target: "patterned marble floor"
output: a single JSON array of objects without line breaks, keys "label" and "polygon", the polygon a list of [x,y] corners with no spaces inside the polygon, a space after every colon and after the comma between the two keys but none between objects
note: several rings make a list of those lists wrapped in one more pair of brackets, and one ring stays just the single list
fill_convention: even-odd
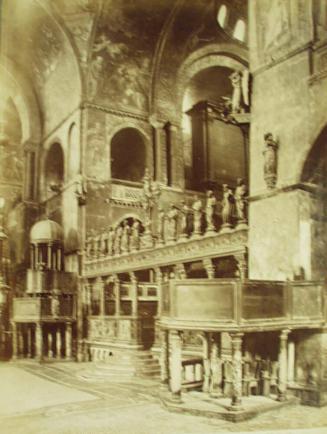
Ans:
[{"label": "patterned marble floor", "polygon": [[45,365],[19,362],[15,364],[11,363],[0,363],[0,433],[10,434],[127,434],[206,434],[235,432],[242,433],[254,432],[265,434],[327,434],[327,410],[300,406],[290,406],[275,412],[265,413],[252,420],[235,424],[225,421],[181,414],[168,413],[160,404],[158,398],[158,383],[148,380],[111,378],[103,381],[89,379],[85,380],[81,374],[87,367],[79,364],[65,364],[61,363]]}]

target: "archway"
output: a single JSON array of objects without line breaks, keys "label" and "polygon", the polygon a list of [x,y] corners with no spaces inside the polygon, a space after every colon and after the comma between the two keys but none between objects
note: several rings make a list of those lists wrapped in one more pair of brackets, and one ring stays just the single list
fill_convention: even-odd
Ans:
[{"label": "archway", "polygon": [[45,163],[45,187],[47,196],[52,192],[59,192],[62,186],[64,179],[64,156],[62,148],[59,143],[53,143],[47,153]]},{"label": "archway", "polygon": [[[185,177],[187,187],[195,189],[204,187],[209,188],[214,188],[225,183],[235,184],[237,178],[244,178],[246,171],[245,166],[246,162],[244,136],[239,126],[224,122],[215,114],[222,110],[227,101],[232,100],[233,88],[231,81],[232,69],[226,66],[210,66],[199,71],[189,79],[184,91],[182,113],[182,127]],[[203,184],[209,182],[208,186]]]},{"label": "archway", "polygon": [[69,148],[68,155],[68,178],[72,178],[78,174],[80,170],[80,152],[79,141],[78,130],[77,126],[74,122],[70,127],[68,135],[68,144]]},{"label": "archway", "polygon": [[136,182],[140,182],[144,175],[146,164],[146,148],[143,136],[137,129],[128,127],[130,128],[125,128],[117,132],[112,139],[111,144],[111,170],[112,178]]},{"label": "archway", "polygon": [[312,192],[310,196],[310,210],[309,221],[311,237],[311,274],[313,279],[322,279],[326,277],[327,249],[327,127],[326,125],[317,138],[308,155],[304,164],[301,179],[302,182],[310,185]]}]

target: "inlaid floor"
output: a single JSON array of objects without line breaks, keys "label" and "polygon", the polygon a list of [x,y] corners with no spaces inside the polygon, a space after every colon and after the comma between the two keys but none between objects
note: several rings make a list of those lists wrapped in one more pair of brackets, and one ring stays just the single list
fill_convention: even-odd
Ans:
[{"label": "inlaid floor", "polygon": [[18,363],[0,363],[0,434],[95,434],[100,433],[119,434],[204,434],[234,432],[244,433],[251,432],[270,434],[327,434],[327,410],[293,405],[280,410],[263,414],[252,420],[235,424],[225,421],[169,412],[162,407],[158,399],[159,386],[155,381],[149,380],[111,378],[104,380],[83,379],[82,373],[88,366],[71,363],[62,363],[43,365],[18,362]]}]

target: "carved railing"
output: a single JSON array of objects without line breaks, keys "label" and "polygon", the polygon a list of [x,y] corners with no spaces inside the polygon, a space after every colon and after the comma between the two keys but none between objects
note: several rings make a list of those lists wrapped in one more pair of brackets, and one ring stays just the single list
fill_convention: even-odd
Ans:
[{"label": "carved railing", "polygon": [[101,256],[86,257],[84,265],[84,273],[86,277],[95,277],[101,275],[124,272],[134,270],[139,270],[183,262],[187,262],[201,260],[205,257],[210,257],[214,258],[232,256],[235,254],[245,254],[248,238],[248,233],[247,229],[233,229],[229,232],[218,233],[216,232],[209,236],[202,235],[198,237],[190,237],[183,241],[169,244],[159,245],[149,248],[114,256],[107,254]]},{"label": "carved railing", "polygon": [[203,379],[203,358],[192,358],[190,359],[182,360],[182,387],[186,389],[196,389],[202,387]]},{"label": "carved railing", "polygon": [[[162,326],[178,329],[209,330],[207,329],[225,330],[242,329],[251,331],[256,329],[259,325],[268,329],[280,328],[289,325],[297,328],[307,324],[314,327],[321,327],[326,321],[325,303],[326,299],[326,286],[321,282],[283,282],[233,279],[216,279],[212,280],[194,279],[174,280],[170,282],[170,288],[164,288],[163,305],[163,315],[160,321]],[[191,301],[185,304],[185,299]]]},{"label": "carved railing", "polygon": [[[163,253],[167,251],[171,252],[171,247],[187,243],[193,244],[203,241],[203,248],[208,244],[204,241],[208,238],[218,237],[223,244],[234,232],[247,232],[246,201],[245,197],[246,189],[244,182],[240,179],[234,191],[224,184],[222,188],[223,199],[218,202],[211,190],[207,192],[205,208],[202,199],[196,199],[191,208],[184,202],[178,204],[171,204],[169,209],[164,210],[156,203],[155,219],[152,215],[152,210],[154,206],[151,201],[147,202],[147,197],[144,191],[135,188],[135,194],[130,196],[143,207],[146,220],[143,228],[138,220],[126,221],[115,228],[110,228],[105,232],[87,238],[85,245],[85,253],[84,258],[87,270],[92,268],[92,264],[98,264],[114,260],[121,257],[132,256],[155,249],[160,249]],[[124,196],[126,192],[126,186],[116,186],[119,194]],[[184,247],[176,247],[176,252]],[[119,193],[120,187],[123,193]]]}]

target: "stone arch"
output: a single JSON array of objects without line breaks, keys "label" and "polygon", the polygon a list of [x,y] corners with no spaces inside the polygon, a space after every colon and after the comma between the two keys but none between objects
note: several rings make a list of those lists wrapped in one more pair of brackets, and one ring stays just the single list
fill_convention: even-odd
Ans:
[{"label": "stone arch", "polygon": [[233,70],[242,70],[248,66],[247,53],[245,49],[229,44],[212,44],[195,51],[191,54],[190,54],[180,67],[177,75],[176,86],[177,104],[178,108],[177,112],[180,118],[182,114],[182,105],[184,92],[188,83],[191,79],[193,77],[204,69],[212,67],[222,67],[229,68]]},{"label": "stone arch", "polygon": [[41,140],[41,117],[39,105],[37,98],[33,90],[33,85],[12,60],[4,56],[3,57],[0,63],[0,75],[2,92],[3,92],[2,98],[3,100],[7,97],[12,99],[18,111],[22,126],[22,143],[29,141],[37,143]]},{"label": "stone arch", "polygon": [[63,147],[59,141],[53,141],[45,153],[44,158],[43,170],[44,174],[44,190],[45,196],[48,196],[51,191],[55,192],[59,192],[61,188],[64,181],[65,171],[65,157]]},{"label": "stone arch", "polygon": [[78,128],[76,122],[72,122],[68,130],[67,145],[68,143],[67,162],[67,174],[68,178],[72,178],[77,175],[80,171],[80,150],[79,133]]},{"label": "stone arch", "polygon": [[301,181],[322,186],[327,188],[327,124],[320,132],[314,143],[306,155],[302,166],[301,177]]},{"label": "stone arch", "polygon": [[[110,149],[111,177],[114,178],[128,181],[139,182],[142,180],[146,167],[152,167],[152,157],[150,141],[147,135],[141,130],[133,124],[124,124],[115,129],[110,136]],[[121,146],[125,147],[126,152],[122,152]]]}]

